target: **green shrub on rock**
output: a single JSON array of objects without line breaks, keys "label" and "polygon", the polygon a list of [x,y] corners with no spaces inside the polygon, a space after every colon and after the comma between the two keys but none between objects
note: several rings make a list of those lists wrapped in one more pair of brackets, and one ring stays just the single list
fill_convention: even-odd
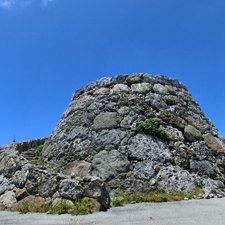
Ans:
[{"label": "green shrub on rock", "polygon": [[37,147],[35,154],[36,157],[39,157],[44,145],[41,145]]},{"label": "green shrub on rock", "polygon": [[145,120],[145,123],[143,123],[138,126],[133,130],[138,133],[143,133],[149,135],[155,136],[159,138],[166,138],[167,134],[165,130],[160,128],[158,128],[158,127],[155,120],[152,118],[150,118]]}]

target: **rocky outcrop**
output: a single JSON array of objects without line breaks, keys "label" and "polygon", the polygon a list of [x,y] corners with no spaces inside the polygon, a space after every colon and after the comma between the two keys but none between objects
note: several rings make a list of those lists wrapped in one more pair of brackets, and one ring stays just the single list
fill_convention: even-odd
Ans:
[{"label": "rocky outcrop", "polygon": [[[71,102],[52,134],[45,143],[39,159],[46,163],[46,167],[39,166],[25,158],[23,152],[41,145],[45,139],[12,144],[0,147],[0,194],[3,199],[8,191],[10,196],[25,188],[24,196],[31,195],[37,195],[43,198],[53,197],[55,193],[64,198],[73,200],[78,198],[89,197],[97,200],[100,204],[102,209],[107,209],[109,205],[109,195],[113,196],[115,192],[120,191],[128,193],[140,192],[145,193],[158,189],[169,192],[173,191],[194,192],[198,186],[202,189],[207,197],[224,193],[220,190],[224,188],[225,180],[225,141],[213,124],[205,115],[186,87],[180,81],[161,75],[133,74],[131,75],[120,75],[110,78],[104,78],[80,88],[73,94]],[[167,132],[166,139],[135,132],[134,129],[148,118],[154,118],[159,128],[163,129]]]}]

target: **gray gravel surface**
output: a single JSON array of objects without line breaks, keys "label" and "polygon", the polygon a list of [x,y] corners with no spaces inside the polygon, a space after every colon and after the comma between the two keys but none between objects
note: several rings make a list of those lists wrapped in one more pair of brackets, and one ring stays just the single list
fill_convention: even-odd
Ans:
[{"label": "gray gravel surface", "polygon": [[154,203],[143,203],[126,205],[125,207],[113,207],[106,212],[98,212],[93,214],[82,216],[72,216],[67,214],[63,215],[49,215],[37,213],[33,213],[21,214],[17,212],[14,213],[5,211],[0,211],[0,225],[34,225],[38,224],[43,225],[59,225],[57,224],[72,225],[96,224],[103,225],[135,225],[139,224],[143,225],[147,224],[158,225],[197,225],[225,225],[225,215],[224,211],[225,207],[225,198],[220,199],[216,198],[214,199],[210,199],[192,200],[176,202]]}]

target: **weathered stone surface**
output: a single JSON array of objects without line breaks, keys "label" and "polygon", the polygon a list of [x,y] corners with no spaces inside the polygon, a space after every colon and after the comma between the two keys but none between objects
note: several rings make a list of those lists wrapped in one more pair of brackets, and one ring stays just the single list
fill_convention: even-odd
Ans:
[{"label": "weathered stone surface", "polygon": [[192,126],[191,125],[187,125],[186,127],[185,125],[184,132],[184,136],[187,140],[188,141],[193,142],[198,140],[202,138],[201,132]]},{"label": "weathered stone surface", "polygon": [[204,175],[206,175],[210,177],[214,178],[216,175],[213,169],[213,167],[210,162],[205,160],[203,161],[195,161],[191,160],[190,163],[190,168],[191,172],[193,172],[201,176]]},{"label": "weathered stone surface", "polygon": [[92,162],[91,171],[92,175],[101,177],[102,178],[107,181],[112,179],[118,175],[120,173],[128,172],[130,168],[130,164],[126,157],[120,153],[116,150],[106,151],[104,150],[95,155]]},{"label": "weathered stone surface", "polygon": [[126,81],[131,84],[140,83],[142,82],[141,76],[139,74],[135,73],[130,75],[126,78]]},{"label": "weathered stone surface", "polygon": [[140,98],[138,96],[130,94],[121,94],[118,104],[120,106],[129,106],[136,105],[138,101]]},{"label": "weathered stone surface", "polygon": [[105,95],[109,93],[110,89],[108,88],[99,88],[101,89],[97,89],[93,94],[94,95]]},{"label": "weathered stone surface", "polygon": [[118,115],[114,112],[104,112],[106,113],[101,113],[95,118],[94,123],[92,127],[92,130],[99,131],[103,130],[104,129],[113,129],[118,127],[117,116]]},{"label": "weathered stone surface", "polygon": [[5,206],[10,207],[15,203],[16,203],[15,193],[13,191],[9,191],[4,194],[0,196],[0,205],[4,205]]},{"label": "weathered stone surface", "polygon": [[101,206],[101,209],[104,210],[108,209],[110,206],[110,199],[108,191],[106,189],[105,184],[101,184],[99,181],[94,181],[85,186],[84,189],[83,196],[92,198],[97,199]]},{"label": "weathered stone surface", "polygon": [[63,173],[67,175],[72,175],[74,177],[78,177],[83,178],[87,176],[90,176],[89,171],[90,173],[90,170],[91,164],[83,160],[81,161],[75,161],[68,163]]},{"label": "weathered stone surface", "polygon": [[215,155],[217,155],[224,152],[224,150],[220,143],[218,142],[216,138],[215,138],[209,133],[204,135],[203,136],[204,140],[208,147],[212,149],[213,149]]},{"label": "weathered stone surface", "polygon": [[175,105],[179,103],[179,100],[177,96],[169,95],[165,96],[163,99],[166,103],[168,105]]},{"label": "weathered stone surface", "polygon": [[124,93],[126,93],[130,92],[130,88],[126,85],[122,84],[117,84],[111,89],[110,94],[111,95],[116,95]]},{"label": "weathered stone surface", "polygon": [[160,84],[155,84],[153,87],[154,92],[158,93],[159,94],[164,95],[168,94],[168,90],[167,87]]},{"label": "weathered stone surface", "polygon": [[127,148],[128,154],[130,159],[145,160],[149,160],[164,163],[172,161],[172,157],[171,152],[170,153],[168,143],[159,139],[155,137],[149,136],[142,134],[138,134],[129,140],[129,142]]},{"label": "weathered stone surface", "polygon": [[154,169],[154,163],[152,161],[148,160],[140,162],[138,162],[135,166],[134,171],[133,169],[134,176],[138,179],[145,180],[149,180],[153,177],[155,172]]},{"label": "weathered stone surface", "polygon": [[65,198],[73,199],[74,200],[80,198],[82,195],[82,189],[80,185],[79,186],[79,181],[70,179],[66,179],[62,181],[59,186],[59,192],[62,197]]},{"label": "weathered stone surface", "polygon": [[173,152],[175,164],[187,170],[190,168],[190,160],[195,154],[195,152],[191,149],[186,146],[183,142],[179,141],[177,142],[176,142],[174,146],[174,150]]},{"label": "weathered stone surface", "polygon": [[2,175],[0,175],[0,195],[4,194],[6,191],[9,191],[14,189],[15,187],[15,185],[14,184],[10,184],[9,180],[8,180]]},{"label": "weathered stone surface", "polygon": [[133,93],[145,93],[151,91],[152,87],[149,83],[139,83],[137,84],[133,84],[131,85],[131,89]]},{"label": "weathered stone surface", "polygon": [[43,170],[34,169],[30,170],[25,186],[28,192],[32,195],[38,194],[42,197],[51,197],[58,189],[60,179],[59,177],[52,174],[47,171]]},{"label": "weathered stone surface", "polygon": [[148,193],[156,188],[152,186],[151,186],[149,181],[145,181],[135,178],[133,173],[131,172],[128,173],[120,174],[114,179],[113,179],[106,183],[107,187],[110,191],[110,196],[113,197],[114,197],[115,192],[121,191],[124,193],[131,193],[129,194],[138,193]]},{"label": "weathered stone surface", "polygon": [[183,133],[176,128],[173,127],[168,125],[166,126],[162,126],[164,125],[160,126],[160,128],[162,128],[166,130],[167,134],[167,139],[171,141],[184,141]]},{"label": "weathered stone surface", "polygon": [[189,115],[187,118],[188,123],[194,127],[198,130],[202,132],[202,134],[205,130],[205,128],[203,124],[199,121],[193,117]]},{"label": "weathered stone surface", "polygon": [[181,118],[177,116],[173,115],[173,114],[166,111],[160,111],[158,115],[159,117],[160,118],[166,122],[166,123],[170,124],[174,127],[180,130],[181,131],[185,130],[184,129],[185,122],[184,119]]},{"label": "weathered stone surface", "polygon": [[157,183],[157,187],[159,190],[163,190],[167,192],[171,192],[171,191],[175,190],[183,192],[194,193],[196,189],[195,182],[193,178],[188,172],[188,171],[182,169],[178,166],[167,166],[169,167],[165,167],[160,170],[156,177]]}]

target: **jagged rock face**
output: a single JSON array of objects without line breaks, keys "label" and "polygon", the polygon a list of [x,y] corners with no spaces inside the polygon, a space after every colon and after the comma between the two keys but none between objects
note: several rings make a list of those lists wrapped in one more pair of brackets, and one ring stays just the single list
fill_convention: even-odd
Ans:
[{"label": "jagged rock face", "polygon": [[[225,169],[225,160],[224,155],[225,141],[213,124],[204,114],[185,86],[177,80],[161,75],[134,74],[130,75],[120,75],[110,78],[103,78],[78,89],[74,94],[68,108],[64,113],[53,133],[45,144],[41,157],[52,167],[60,167],[62,172],[68,172],[67,165],[76,162],[86,162],[90,170],[82,174],[80,179],[86,179],[90,176],[97,176],[104,180],[110,193],[121,190],[127,192],[147,192],[156,188],[168,191],[178,190],[186,192],[195,191],[196,184],[208,190],[206,186],[215,187],[222,186],[225,181],[224,173]],[[159,126],[167,131],[167,139],[165,140],[132,131],[147,118],[155,118]]]}]

